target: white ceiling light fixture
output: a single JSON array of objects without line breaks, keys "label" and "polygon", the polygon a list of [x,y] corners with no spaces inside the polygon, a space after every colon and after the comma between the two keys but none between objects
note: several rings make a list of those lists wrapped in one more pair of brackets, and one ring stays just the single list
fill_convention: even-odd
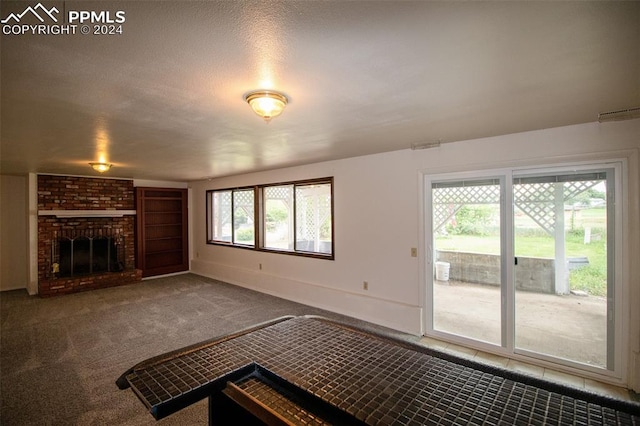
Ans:
[{"label": "white ceiling light fixture", "polygon": [[97,162],[93,162],[89,163],[94,170],[100,173],[103,173],[109,170],[112,166],[113,165],[109,163]]},{"label": "white ceiling light fixture", "polygon": [[282,93],[270,90],[259,90],[248,93],[244,98],[248,103],[256,114],[264,119],[268,123],[273,118],[281,114],[288,102],[288,98]]}]

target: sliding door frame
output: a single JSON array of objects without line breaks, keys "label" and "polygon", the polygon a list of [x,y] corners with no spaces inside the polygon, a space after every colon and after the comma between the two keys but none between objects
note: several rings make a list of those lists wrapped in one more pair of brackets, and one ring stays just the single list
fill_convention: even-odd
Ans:
[{"label": "sliding door frame", "polygon": [[[628,333],[629,303],[624,303],[629,293],[628,284],[625,278],[625,259],[623,249],[628,246],[623,231],[626,225],[627,173],[627,160],[615,158],[543,164],[499,168],[445,172],[435,170],[420,173],[421,235],[420,245],[424,253],[420,275],[424,307],[423,329],[425,335],[456,344],[534,364],[613,382],[623,382],[627,373],[628,355]],[[607,217],[608,243],[613,239],[612,250],[607,251],[608,278],[607,315],[613,315],[615,327],[608,327],[607,335],[614,338],[613,346],[607,348],[607,368],[595,367],[515,348],[515,280],[514,262],[507,259],[515,259],[514,234],[514,209],[513,176],[529,174],[583,170],[602,169],[613,170],[614,178],[607,177]],[[432,191],[432,182],[481,179],[489,177],[500,179],[501,183],[501,287],[501,345],[496,345],[434,329],[434,307],[432,298],[434,287],[434,245]],[[615,186],[611,192],[611,181]],[[614,284],[609,285],[611,278]]]},{"label": "sliding door frame", "polygon": [[512,197],[506,189],[510,179],[510,169],[492,169],[488,170],[432,174],[423,174],[424,188],[423,192],[424,218],[424,243],[426,258],[423,270],[425,293],[425,321],[424,328],[427,336],[438,338],[489,352],[497,352],[506,356],[512,352],[513,346],[513,327],[505,327],[504,324],[509,324],[508,315],[513,315],[513,304],[507,301],[514,298],[514,292],[506,284],[513,276],[512,268],[501,267],[500,275],[501,279],[500,292],[501,344],[497,345],[437,330],[434,327],[434,316],[433,303],[431,299],[434,289],[434,253],[435,249],[433,239],[434,233],[432,215],[433,210],[432,197],[432,183],[441,182],[467,180],[498,179],[500,183],[500,254],[503,265],[508,254],[513,252],[513,240],[510,236],[513,221],[512,208]]}]

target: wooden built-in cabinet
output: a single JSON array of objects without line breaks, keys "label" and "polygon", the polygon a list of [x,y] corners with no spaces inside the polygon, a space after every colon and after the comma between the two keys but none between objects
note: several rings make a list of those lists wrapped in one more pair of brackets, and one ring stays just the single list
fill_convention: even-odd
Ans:
[{"label": "wooden built-in cabinet", "polygon": [[188,230],[187,189],[159,188],[153,188],[137,187],[136,192],[137,223],[136,232],[136,262],[137,268],[142,270],[143,277],[186,271],[189,267],[188,258]]}]

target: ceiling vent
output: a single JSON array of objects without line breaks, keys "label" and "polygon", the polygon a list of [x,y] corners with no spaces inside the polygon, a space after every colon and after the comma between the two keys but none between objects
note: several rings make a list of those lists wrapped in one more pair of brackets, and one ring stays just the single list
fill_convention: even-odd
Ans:
[{"label": "ceiling vent", "polygon": [[441,140],[439,140],[435,142],[419,143],[412,143],[411,145],[411,149],[414,150],[419,150],[433,148],[442,146],[441,145]]},{"label": "ceiling vent", "polygon": [[640,107],[631,108],[614,111],[599,113],[598,117],[598,121],[601,123],[606,122],[628,120],[638,118],[640,118]]}]

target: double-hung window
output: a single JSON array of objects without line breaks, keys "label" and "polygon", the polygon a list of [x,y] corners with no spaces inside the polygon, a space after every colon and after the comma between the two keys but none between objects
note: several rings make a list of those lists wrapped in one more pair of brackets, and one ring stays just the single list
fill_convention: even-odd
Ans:
[{"label": "double-hung window", "polygon": [[259,250],[333,259],[334,248],[333,239],[333,178],[323,178],[311,180],[262,185],[248,188],[216,190],[207,191],[207,208],[208,242],[212,244],[224,244]]}]

